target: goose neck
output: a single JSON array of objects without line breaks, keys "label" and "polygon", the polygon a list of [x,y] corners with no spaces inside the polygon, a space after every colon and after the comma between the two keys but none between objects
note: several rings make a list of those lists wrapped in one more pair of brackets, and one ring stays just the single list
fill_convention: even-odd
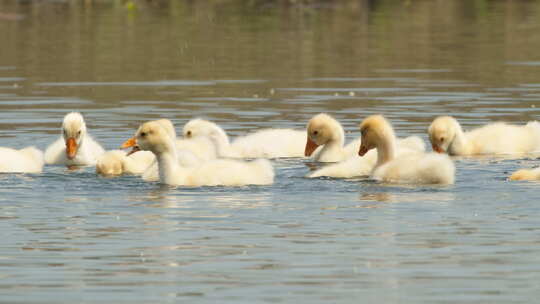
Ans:
[{"label": "goose neck", "polygon": [[167,184],[173,184],[173,181],[175,174],[178,170],[178,163],[176,153],[169,151],[159,153],[156,157],[158,163],[159,175],[161,182]]},{"label": "goose neck", "polygon": [[158,151],[153,151],[156,157],[158,164],[159,175],[161,183],[170,184],[177,184],[176,178],[180,169],[178,162],[178,156],[175,144],[172,139],[167,139],[162,148]]},{"label": "goose neck", "polygon": [[458,122],[455,128],[455,134],[454,138],[450,144],[448,151],[450,155],[459,155],[468,154],[469,147],[469,143],[460,125],[459,126]]},{"label": "goose neck", "polygon": [[340,155],[343,153],[343,141],[335,140],[329,140],[323,147],[319,155],[319,159],[323,161],[339,161],[339,159],[337,160],[330,160],[333,156]]},{"label": "goose neck", "polygon": [[377,147],[378,158],[377,159],[377,166],[383,165],[383,164],[388,162],[394,159],[396,155],[396,141],[395,136],[389,135],[388,135],[381,138],[376,147]]}]

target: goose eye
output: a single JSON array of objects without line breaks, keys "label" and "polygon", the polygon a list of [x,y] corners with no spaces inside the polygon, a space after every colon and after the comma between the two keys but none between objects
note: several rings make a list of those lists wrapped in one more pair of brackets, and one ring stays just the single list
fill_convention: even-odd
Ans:
[{"label": "goose eye", "polygon": [[313,133],[313,135],[318,135],[319,133],[316,129]]},{"label": "goose eye", "polygon": [[147,134],[148,133],[142,132],[140,134],[141,137],[145,137]]},{"label": "goose eye", "polygon": [[444,137],[440,137],[440,141],[443,142],[445,138]]},{"label": "goose eye", "polygon": [[81,131],[79,130],[77,134],[77,136],[80,136],[81,135]]},{"label": "goose eye", "polygon": [[186,135],[189,137],[193,134],[192,133],[191,131],[187,131]]}]

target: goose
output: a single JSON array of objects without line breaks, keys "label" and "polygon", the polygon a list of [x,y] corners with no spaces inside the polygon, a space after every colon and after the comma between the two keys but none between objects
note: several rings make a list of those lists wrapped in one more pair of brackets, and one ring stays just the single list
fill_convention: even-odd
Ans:
[{"label": "goose", "polygon": [[[144,180],[158,180],[158,169],[154,154],[148,151],[142,151],[139,153],[130,153],[120,150],[112,150],[104,153],[98,158],[96,166],[96,173],[107,176],[113,176],[125,174],[138,175],[143,175]],[[190,152],[183,149],[179,156],[179,160],[181,164],[188,166],[199,163],[200,159]],[[160,119],[162,120],[157,120],[167,131],[170,136],[175,136],[174,127],[171,121],[167,119]],[[185,145],[183,142],[179,145]]]},{"label": "goose", "polygon": [[273,183],[274,173],[272,166],[268,160],[260,159],[248,162],[238,160],[222,159],[217,159],[204,162],[202,164],[192,167],[182,167],[178,162],[177,149],[173,139],[165,128],[159,123],[155,121],[150,121],[141,125],[133,138],[127,141],[124,146],[133,146],[141,150],[150,151],[156,155],[159,171],[159,179],[161,183],[174,186],[215,186],[219,185],[228,186],[259,185],[267,185]]},{"label": "goose", "polygon": [[98,158],[96,166],[96,173],[101,175],[112,176],[125,174],[138,175],[143,173],[155,162],[155,158],[154,154],[148,151],[142,151],[139,153],[134,153],[129,155],[125,151],[119,150],[112,150],[106,152],[100,156]]},{"label": "goose", "polygon": [[375,179],[390,182],[400,183],[437,184],[453,184],[455,177],[455,167],[449,156],[435,153],[414,152],[396,155],[396,138],[392,127],[388,121],[381,115],[368,116],[360,125],[361,137],[361,145],[358,154],[363,157],[370,149],[377,148],[377,161],[373,170],[372,175]]},{"label": "goose", "polygon": [[45,152],[44,158],[46,164],[57,164],[82,166],[95,165],[98,157],[106,151],[95,141],[92,138],[87,132],[86,126],[82,115],[77,112],[71,112],[64,116],[62,127],[62,136],[57,140],[48,146]]},{"label": "goose", "polygon": [[529,169],[522,169],[518,170],[511,174],[511,175],[508,180],[530,180],[528,181],[536,180],[540,180],[540,166],[539,168]]},{"label": "goose", "polygon": [[451,155],[458,155],[462,156],[484,154],[518,154],[534,152],[540,150],[540,125],[537,121],[532,121],[523,126],[512,125],[500,122],[486,125],[468,132],[464,132],[456,119],[450,116],[442,116],[436,118],[432,123],[428,129],[429,137],[434,151],[441,153],[447,153]]},{"label": "goose", "polygon": [[[307,130],[306,143],[304,152],[306,157],[312,157],[313,160],[320,162],[338,162],[347,159],[356,154],[360,145],[360,140],[358,139],[353,141],[344,147],[345,135],[343,128],[340,123],[331,116],[325,113],[320,113],[311,118],[307,125]],[[322,149],[315,150],[321,145]]]},{"label": "goose", "polygon": [[[312,178],[324,177],[341,178],[350,178],[364,176],[369,176],[371,172],[372,172],[377,160],[377,149],[373,149],[367,152],[367,154],[360,158],[357,153],[349,158],[343,161],[325,166],[310,173],[305,177]],[[397,155],[414,152],[425,152],[425,145],[423,140],[417,136],[410,136],[405,138],[397,140]]]},{"label": "goose", "polygon": [[306,135],[303,131],[291,129],[265,129],[237,138],[231,143],[225,131],[215,123],[204,119],[197,118],[186,123],[183,129],[183,136],[186,138],[195,138],[200,136],[204,136],[212,140],[217,150],[218,157],[239,158],[268,158],[291,157],[303,157],[304,149],[303,143],[306,141]]},{"label": "goose", "polygon": [[39,173],[43,171],[44,161],[43,152],[35,147],[31,146],[23,149],[18,150],[10,148],[4,147],[0,147],[0,173]]},{"label": "goose", "polygon": [[[185,167],[190,167],[198,165],[205,161],[216,158],[215,148],[210,140],[206,138],[182,139],[176,138],[176,133],[173,123],[168,119],[159,119],[159,120],[154,121],[162,126],[168,135],[175,143],[177,151],[177,158],[180,166]],[[139,151],[144,154],[152,154],[152,162],[149,164],[144,164],[146,169],[142,173],[143,180],[148,181],[159,181],[159,175],[158,164],[153,153],[149,151]],[[127,154],[129,158],[133,155],[137,155],[140,153],[133,153],[140,150],[136,147],[136,143],[134,137],[123,144],[122,148],[134,147],[133,151]],[[120,166],[118,158],[115,163],[116,168]],[[112,167],[111,159],[109,167]],[[144,160],[150,161],[146,157]],[[194,153],[200,153],[197,155]]]}]

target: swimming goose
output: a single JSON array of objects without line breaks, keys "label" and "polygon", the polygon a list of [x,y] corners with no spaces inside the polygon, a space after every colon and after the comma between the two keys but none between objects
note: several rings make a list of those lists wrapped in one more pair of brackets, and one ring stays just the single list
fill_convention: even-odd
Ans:
[{"label": "swimming goose", "polygon": [[[96,173],[108,176],[123,175],[121,174],[143,175],[144,180],[158,180],[158,169],[154,154],[149,151],[141,151],[138,153],[130,153],[120,150],[112,150],[104,153],[98,158],[96,166]],[[200,159],[188,151],[182,150],[182,153],[179,153],[179,161],[186,166],[199,163]],[[174,127],[171,121],[167,119],[160,119],[162,120],[157,120],[167,131],[170,136],[175,136]]]},{"label": "swimming goose", "polygon": [[442,116],[436,118],[429,127],[428,132],[431,143],[434,151],[441,153],[447,153],[451,155],[504,154],[528,153],[540,150],[540,125],[537,121],[532,121],[523,126],[510,125],[505,123],[492,123],[465,133],[456,119],[449,116]]},{"label": "swimming goose", "polygon": [[62,127],[62,136],[46,148],[44,157],[46,164],[58,164],[82,166],[95,165],[98,157],[106,151],[95,141],[91,137],[87,132],[85,123],[82,115],[77,112],[71,112],[64,117]]},{"label": "swimming goose", "polygon": [[528,181],[536,180],[540,180],[540,168],[535,168],[533,169],[522,169],[518,170],[511,174],[509,178],[509,180],[530,180]]},{"label": "swimming goose", "polygon": [[235,160],[219,159],[207,161],[197,166],[185,168],[179,165],[176,146],[173,140],[164,127],[159,122],[151,121],[141,125],[137,131],[134,138],[127,141],[124,146],[136,146],[140,149],[153,152],[156,156],[159,169],[159,176],[160,182],[168,185],[203,186],[213,186],[222,185],[226,186],[259,185],[273,184],[274,172],[272,166],[268,160],[261,159],[249,162]]},{"label": "swimming goose", "polygon": [[407,183],[434,184],[453,184],[455,176],[455,168],[453,163],[448,156],[434,153],[414,152],[396,155],[396,138],[392,127],[388,121],[381,115],[368,116],[360,125],[361,137],[361,145],[358,154],[363,157],[370,149],[377,148],[377,162],[371,175],[376,179],[388,182]]},{"label": "swimming goose", "polygon": [[[187,139],[180,139],[176,138],[176,133],[173,123],[167,119],[160,119],[155,121],[163,127],[169,137],[172,139],[176,146],[177,152],[177,158],[180,166],[185,167],[191,167],[199,165],[203,162],[216,157],[215,148],[212,143],[212,142],[205,138]],[[144,154],[148,153],[152,155],[152,161],[141,174],[144,181],[159,181],[159,173],[158,164],[153,153],[149,151],[140,151],[137,153],[132,153],[139,150],[139,149],[136,145],[135,139],[133,138],[123,143],[122,148],[134,147],[134,151],[128,153],[129,157],[140,154],[142,152]],[[120,165],[116,164],[116,168]],[[194,153],[200,153],[197,155]]]},{"label": "swimming goose", "polygon": [[[341,178],[350,178],[370,175],[377,161],[377,149],[372,149],[366,153],[363,157],[359,157],[356,150],[356,154],[345,160],[334,164],[330,164],[312,172],[307,175],[308,178],[326,177]],[[417,136],[410,136],[405,138],[397,140],[397,155],[414,152],[425,152],[425,145],[423,140]]]},{"label": "swimming goose", "polygon": [[306,134],[302,131],[290,129],[265,129],[237,138],[231,143],[227,135],[223,129],[213,122],[201,119],[194,119],[185,124],[183,131],[184,138],[195,138],[200,136],[204,136],[212,140],[217,149],[217,152],[220,157],[241,158],[268,158],[291,157],[302,157],[304,152],[304,148],[303,144],[306,140]]},{"label": "swimming goose", "polygon": [[10,148],[0,147],[0,173],[39,173],[42,171],[44,163],[43,152],[35,147],[27,147],[23,149],[18,150]]},{"label": "swimming goose", "polygon": [[[347,159],[356,154],[360,145],[360,140],[358,139],[353,141],[344,147],[345,135],[343,128],[339,122],[329,115],[324,113],[320,113],[310,119],[307,125],[307,132],[305,150],[305,156],[307,157],[311,156],[315,161],[324,162],[338,162]],[[316,150],[320,145],[323,149]]]},{"label": "swimming goose", "polygon": [[106,152],[100,156],[98,158],[96,166],[96,173],[103,175],[110,176],[126,174],[138,175],[143,173],[155,162],[155,158],[154,154],[148,151],[140,151],[140,153],[134,153],[129,155],[125,151],[119,150],[112,150]]}]

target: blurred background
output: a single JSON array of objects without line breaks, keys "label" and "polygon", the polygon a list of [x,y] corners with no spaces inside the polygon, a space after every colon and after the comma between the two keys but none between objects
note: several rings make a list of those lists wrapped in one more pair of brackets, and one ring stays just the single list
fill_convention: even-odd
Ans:
[{"label": "blurred background", "polygon": [[[261,108],[279,113],[267,117],[301,128],[314,111],[327,111],[335,114],[342,110],[361,111],[373,109],[392,116],[369,96],[379,88],[392,88],[398,92],[381,91],[393,97],[398,93],[412,100],[408,89],[425,90],[436,87],[434,96],[441,92],[474,93],[464,99],[477,98],[474,94],[534,83],[539,80],[540,52],[540,4],[536,1],[446,0],[347,0],[338,1],[306,0],[248,0],[175,1],[165,0],[5,0],[0,3],[0,71],[4,90],[34,99],[40,97],[71,96],[91,102],[76,104],[80,108],[110,108],[129,101],[160,101],[156,108],[168,102],[179,104],[190,113],[177,112],[178,117],[187,118],[200,115],[216,119],[233,119],[240,122],[247,117],[234,114],[243,109]],[[325,95],[351,95],[348,100],[323,98],[307,111],[297,111],[299,104],[288,100],[305,99],[298,91],[305,87],[322,89]],[[458,115],[484,106],[482,102],[464,104],[439,96],[436,103],[428,104],[432,115],[452,111]],[[531,120],[536,112],[522,111],[493,115],[492,111],[484,111],[490,119]],[[499,102],[498,108],[529,108],[531,104]],[[414,116],[405,119],[399,115],[398,120],[420,121],[424,126],[433,117]],[[63,103],[54,108],[74,109],[73,103]],[[518,88],[507,91],[508,95],[533,89]],[[3,105],[5,110],[14,109],[14,105]],[[45,101],[34,107],[49,107]],[[53,126],[41,123],[41,129]],[[354,119],[345,113],[343,119]]]},{"label": "blurred background", "polygon": [[[461,69],[466,80],[497,83],[518,75],[506,75],[502,67],[490,63],[538,59],[539,38],[537,34],[540,5],[537,1],[444,0],[343,0],[339,1],[307,0],[220,0],[198,1],[144,0],[53,0],[5,0],[0,3],[0,14],[2,45],[0,64],[16,66],[45,74],[35,76],[35,80],[115,81],[129,74],[128,80],[179,77],[201,79],[230,77],[276,79],[287,80],[316,75],[366,75],[381,67],[405,68],[452,67]],[[55,73],[59,68],[66,72],[61,75]]]}]

